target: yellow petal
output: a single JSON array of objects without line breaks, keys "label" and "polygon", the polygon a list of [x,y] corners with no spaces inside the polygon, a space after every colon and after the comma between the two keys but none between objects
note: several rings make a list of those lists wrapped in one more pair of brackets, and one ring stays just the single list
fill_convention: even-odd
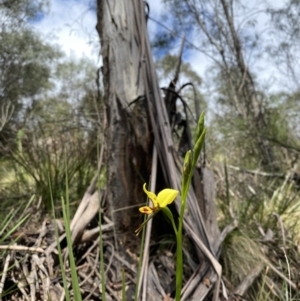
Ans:
[{"label": "yellow petal", "polygon": [[179,191],[172,189],[164,189],[157,195],[157,199],[156,199],[159,206],[160,207],[166,207],[167,205],[172,203],[176,198],[179,192]]},{"label": "yellow petal", "polygon": [[157,207],[157,200],[156,200],[157,198],[155,194],[151,192],[146,189],[146,182],[143,186],[143,189],[144,191],[147,195],[150,200],[151,198],[151,200],[153,203],[154,207]]},{"label": "yellow petal", "polygon": [[152,213],[153,211],[153,209],[151,207],[147,206],[142,206],[144,207],[140,207],[139,210],[140,212],[148,215]]}]

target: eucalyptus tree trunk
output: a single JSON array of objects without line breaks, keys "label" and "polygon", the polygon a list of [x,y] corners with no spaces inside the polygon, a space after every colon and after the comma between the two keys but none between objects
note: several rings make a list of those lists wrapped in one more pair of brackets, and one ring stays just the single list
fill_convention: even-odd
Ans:
[{"label": "eucalyptus tree trunk", "polygon": [[150,128],[145,95],[145,87],[141,73],[142,51],[137,34],[137,25],[145,18],[143,1],[120,1],[98,0],[97,16],[98,20],[97,28],[101,42],[101,53],[103,60],[103,79],[105,96],[107,120],[107,130],[105,140],[107,144],[107,198],[115,227],[115,236],[117,240],[117,247],[124,246],[126,247],[138,241],[134,233],[141,220],[138,208],[132,208],[132,206],[146,201],[142,188],[143,183],[149,180],[153,140]]}]

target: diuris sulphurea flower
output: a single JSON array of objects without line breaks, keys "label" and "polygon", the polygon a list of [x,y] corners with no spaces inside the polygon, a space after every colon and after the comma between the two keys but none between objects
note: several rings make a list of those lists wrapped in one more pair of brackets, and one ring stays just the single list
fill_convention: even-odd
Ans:
[{"label": "diuris sulphurea flower", "polygon": [[153,207],[145,206],[139,208],[140,213],[148,214],[148,215],[161,209],[172,203],[176,198],[179,192],[177,190],[171,189],[165,189],[160,192],[157,196],[153,193],[147,190],[146,187],[146,182],[143,186],[144,191],[152,202],[153,203]]},{"label": "diuris sulphurea flower", "polygon": [[145,222],[143,222],[141,226],[135,231],[136,235],[138,235],[142,229],[145,224],[157,213],[162,209],[167,208],[167,205],[171,204],[176,198],[179,192],[179,191],[172,189],[164,189],[160,192],[159,192],[157,196],[152,192],[148,191],[146,188],[146,182],[143,186],[144,191],[152,202],[152,206],[144,206],[139,208],[139,211],[142,213],[149,215],[149,216]]}]

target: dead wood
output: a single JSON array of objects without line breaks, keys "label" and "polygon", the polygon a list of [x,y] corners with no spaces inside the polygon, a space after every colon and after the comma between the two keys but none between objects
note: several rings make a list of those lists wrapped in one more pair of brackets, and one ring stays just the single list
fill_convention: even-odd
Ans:
[{"label": "dead wood", "polygon": [[255,280],[261,273],[264,267],[264,264],[261,264],[259,265],[253,269],[252,270],[243,280],[235,289],[233,293],[241,296],[243,296],[245,293]]}]

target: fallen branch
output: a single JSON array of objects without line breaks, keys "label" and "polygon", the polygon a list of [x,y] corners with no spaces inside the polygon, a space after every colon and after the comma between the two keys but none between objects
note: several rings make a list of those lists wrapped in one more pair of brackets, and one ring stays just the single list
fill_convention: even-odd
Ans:
[{"label": "fallen branch", "polygon": [[18,245],[0,245],[0,250],[4,250],[21,251],[26,251],[42,253],[46,252],[43,249],[39,247],[30,247]]}]

